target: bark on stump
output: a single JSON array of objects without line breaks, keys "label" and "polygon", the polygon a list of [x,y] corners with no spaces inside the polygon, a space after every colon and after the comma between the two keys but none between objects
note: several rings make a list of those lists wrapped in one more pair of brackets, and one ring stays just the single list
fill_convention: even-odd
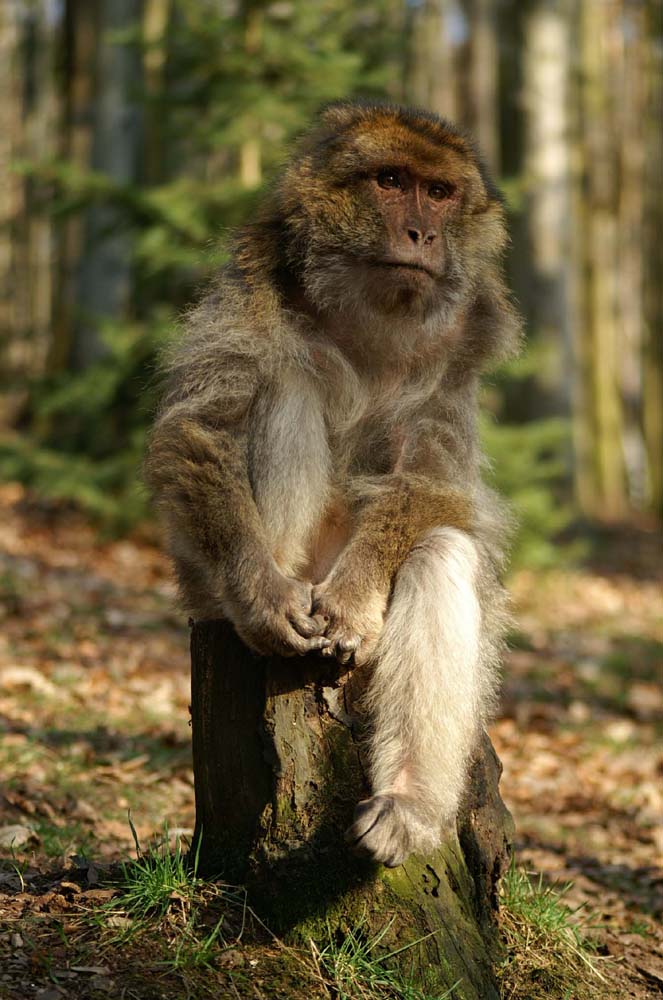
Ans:
[{"label": "bark on stump", "polygon": [[368,794],[356,722],[348,712],[354,680],[320,658],[266,659],[250,653],[227,623],[203,621],[192,626],[192,716],[196,811],[195,849],[199,850],[199,872],[248,885],[252,905],[272,929],[291,938],[324,940],[328,925],[342,930],[364,919],[374,932],[392,921],[382,943],[390,952],[416,941],[395,959],[414,983],[440,994],[458,984],[452,995],[460,1000],[499,1000],[492,967],[497,947],[495,924],[498,880],[509,858],[513,822],[497,791],[501,768],[487,735],[477,755],[455,833],[430,857],[411,857],[405,865],[392,871],[353,857],[342,840],[357,801]]}]

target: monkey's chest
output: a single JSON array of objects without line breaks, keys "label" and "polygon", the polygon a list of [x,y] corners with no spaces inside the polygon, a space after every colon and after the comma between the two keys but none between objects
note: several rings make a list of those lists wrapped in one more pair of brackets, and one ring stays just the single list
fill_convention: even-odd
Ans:
[{"label": "monkey's chest", "polygon": [[398,469],[406,435],[405,428],[389,426],[378,416],[367,416],[349,431],[334,433],[333,428],[329,436],[329,446],[332,464],[338,484],[342,488],[345,483],[351,489],[352,480],[357,477],[389,475]]}]

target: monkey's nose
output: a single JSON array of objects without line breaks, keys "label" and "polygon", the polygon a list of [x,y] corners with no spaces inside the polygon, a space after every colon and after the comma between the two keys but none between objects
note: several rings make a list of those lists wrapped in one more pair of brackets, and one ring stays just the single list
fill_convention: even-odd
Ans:
[{"label": "monkey's nose", "polygon": [[425,245],[429,245],[434,241],[436,234],[434,230],[428,232],[424,235],[419,229],[413,228],[408,228],[407,232],[413,243],[417,244],[422,243]]}]

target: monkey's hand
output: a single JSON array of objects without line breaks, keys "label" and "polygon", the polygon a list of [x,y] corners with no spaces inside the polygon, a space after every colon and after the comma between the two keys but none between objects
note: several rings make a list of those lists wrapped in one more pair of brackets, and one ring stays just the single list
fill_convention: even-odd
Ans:
[{"label": "monkey's hand", "polygon": [[369,660],[375,648],[382,630],[388,594],[375,587],[363,586],[344,575],[332,576],[313,588],[313,612],[316,617],[322,617],[326,623],[325,634],[330,644],[322,650],[322,656],[334,656],[345,665],[352,659],[355,665],[361,665]]},{"label": "monkey's hand", "polygon": [[245,581],[241,589],[243,593],[232,601],[230,616],[240,638],[251,648],[260,654],[285,656],[304,655],[312,651],[323,650],[330,645],[330,640],[323,635],[326,623],[321,617],[315,617],[311,615],[312,602],[311,585],[285,576],[276,569],[269,573],[256,574],[248,587]]}]

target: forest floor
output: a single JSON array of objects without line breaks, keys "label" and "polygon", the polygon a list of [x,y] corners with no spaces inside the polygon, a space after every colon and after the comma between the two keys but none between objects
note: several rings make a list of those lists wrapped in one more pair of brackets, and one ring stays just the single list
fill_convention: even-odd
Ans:
[{"label": "forest floor", "polygon": [[[0,487],[0,930],[0,999],[29,1000],[214,997],[296,998],[328,995],[308,961],[293,964],[282,960],[287,949],[256,926],[239,941],[218,934],[217,957],[173,947],[166,934],[134,938],[127,932],[132,920],[111,908],[116,891],[107,881],[119,862],[136,856],[128,813],[143,846],[167,827],[170,840],[191,835],[194,819],[189,719],[188,633],[174,607],[168,567],[155,545],[146,540],[103,541],[81,517],[36,505],[19,487],[7,483]],[[583,922],[592,924],[604,977],[596,996],[647,998],[663,995],[663,834],[663,561],[659,537],[643,533],[604,538],[599,561],[582,569],[516,573],[511,582],[518,623],[506,669],[502,711],[491,732],[504,766],[502,793],[516,820],[518,862],[550,883],[571,884],[563,898]],[[186,910],[186,900],[173,892],[172,907]]]}]

